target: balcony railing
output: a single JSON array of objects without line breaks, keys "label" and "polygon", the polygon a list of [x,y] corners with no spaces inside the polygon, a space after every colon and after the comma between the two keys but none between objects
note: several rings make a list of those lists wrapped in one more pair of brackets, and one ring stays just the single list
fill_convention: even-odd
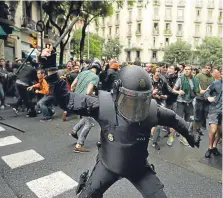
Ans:
[{"label": "balcony railing", "polygon": [[173,0],[166,0],[165,3],[166,6],[173,6]]},{"label": "balcony railing", "polygon": [[177,6],[180,7],[185,7],[186,3],[185,0],[178,0],[178,2]]},{"label": "balcony railing", "polygon": [[219,9],[223,9],[223,2],[220,0],[219,1]]},{"label": "balcony railing", "polygon": [[127,34],[127,37],[131,37],[132,35],[131,31],[130,30]]},{"label": "balcony railing", "polygon": [[141,31],[137,30],[136,32],[136,36],[141,36]]},{"label": "balcony railing", "polygon": [[22,22],[22,26],[21,24],[22,28],[29,30],[37,32],[36,31],[36,22],[30,18],[28,17],[23,17]]},{"label": "balcony railing", "polygon": [[201,37],[200,33],[199,32],[195,32],[194,37],[197,38]]},{"label": "balcony railing", "polygon": [[168,16],[165,16],[164,20],[167,21],[172,21],[172,16],[166,15]]},{"label": "balcony railing", "polygon": [[142,21],[142,16],[137,16],[137,20],[136,18],[137,21]]},{"label": "balcony railing", "polygon": [[208,37],[212,37],[212,32],[206,32],[206,36]]},{"label": "balcony railing", "polygon": [[158,59],[153,57],[152,59],[151,57],[151,63],[157,63],[158,61]]},{"label": "balcony railing", "polygon": [[159,30],[155,28],[153,30],[153,36],[158,36],[159,34]]},{"label": "balcony railing", "polygon": [[107,24],[108,26],[112,26],[112,21],[108,21]]},{"label": "balcony railing", "polygon": [[214,5],[215,7],[214,2],[215,1],[209,1],[207,5],[207,8],[212,9],[214,9]]},{"label": "balcony railing", "polygon": [[115,38],[119,38],[120,34],[119,36],[119,33],[116,33],[115,36]]},{"label": "balcony railing", "polygon": [[119,26],[120,25],[120,21],[118,20],[116,20],[115,23],[116,26]]},{"label": "balcony railing", "polygon": [[196,0],[195,5],[196,8],[202,8],[203,4],[203,1],[200,0]]},{"label": "balcony railing", "polygon": [[160,0],[153,0],[153,6],[160,6]]},{"label": "balcony railing", "polygon": [[132,19],[130,18],[128,18],[127,21],[127,23],[132,23]]},{"label": "balcony railing", "polygon": [[201,23],[202,19],[201,21],[201,17],[196,17],[195,21],[193,22],[197,23]]},{"label": "balcony railing", "polygon": [[213,23],[213,19],[212,18],[208,18],[207,21],[208,25],[209,24]]},{"label": "balcony railing", "polygon": [[178,22],[184,22],[184,17],[182,16],[178,16],[177,19]]},{"label": "balcony railing", "polygon": [[176,35],[178,37],[182,37],[183,36],[183,32],[182,31],[178,31]]},{"label": "balcony railing", "polygon": [[164,31],[164,35],[171,36],[169,35],[173,35],[172,34],[171,30],[167,29],[165,30]]},{"label": "balcony railing", "polygon": [[218,20],[218,24],[222,24],[223,22],[223,18],[221,17],[219,17]]},{"label": "balcony railing", "polygon": [[153,18],[154,21],[156,21],[160,20],[160,16],[156,15],[154,15]]}]

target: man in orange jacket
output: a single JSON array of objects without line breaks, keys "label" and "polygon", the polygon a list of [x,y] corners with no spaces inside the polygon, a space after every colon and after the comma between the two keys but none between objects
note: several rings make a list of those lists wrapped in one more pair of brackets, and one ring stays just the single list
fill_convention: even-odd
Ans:
[{"label": "man in orange jacket", "polygon": [[45,96],[37,102],[37,107],[40,108],[43,114],[43,118],[40,121],[42,122],[51,121],[52,117],[54,113],[52,110],[52,103],[54,102],[54,98],[51,94],[50,96],[49,86],[45,79],[45,71],[43,70],[38,70],[37,75],[39,82],[39,83],[33,85],[27,88],[28,91],[32,90],[33,88],[37,89],[35,91],[36,94],[42,94]]}]

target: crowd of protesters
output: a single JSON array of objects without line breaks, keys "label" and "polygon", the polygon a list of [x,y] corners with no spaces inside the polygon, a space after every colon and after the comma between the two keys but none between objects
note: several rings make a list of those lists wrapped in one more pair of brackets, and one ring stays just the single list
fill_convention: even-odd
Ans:
[{"label": "crowd of protesters", "polygon": [[[2,58],[0,61],[0,89],[1,109],[2,111],[8,106],[5,101],[5,95],[16,97],[17,101],[13,108],[14,112],[19,115],[21,111],[27,111],[27,117],[34,117],[42,113],[41,122],[48,122],[52,120],[55,113],[55,105],[54,97],[50,94],[53,87],[49,85],[45,79],[50,74],[57,72],[61,78],[66,81],[68,90],[97,97],[98,90],[111,91],[113,82],[117,78],[121,65],[114,59],[107,61],[103,60],[101,61],[97,60],[91,61],[81,62],[71,59],[67,63],[65,67],[63,66],[46,70],[43,68],[38,69],[28,62],[18,74],[17,71],[23,61],[17,59],[12,63]],[[220,155],[217,145],[220,141],[221,137],[222,115],[222,72],[221,68],[215,68],[210,64],[205,65],[202,69],[194,68],[192,66],[183,64],[173,65],[168,65],[164,63],[159,63],[155,65],[147,63],[144,68],[150,75],[153,87],[153,97],[159,105],[162,105],[174,111],[187,121],[194,120],[197,132],[201,135],[208,135],[204,133],[208,129],[209,144],[205,155],[208,159],[212,155]],[[71,130],[70,135],[79,140],[73,150],[76,152],[90,152],[84,147],[84,143],[90,130],[94,125],[94,119],[90,117],[82,117],[78,123]],[[164,138],[167,137],[167,145],[173,146],[175,140],[179,135],[179,140],[184,146],[189,146],[188,141],[172,129],[157,126],[152,129],[151,135],[152,145],[156,150],[160,150],[159,140],[161,136],[160,134],[164,132]],[[43,55],[50,58],[52,50],[50,46],[43,51]],[[65,122],[71,113],[65,110],[62,114],[62,120]]]}]

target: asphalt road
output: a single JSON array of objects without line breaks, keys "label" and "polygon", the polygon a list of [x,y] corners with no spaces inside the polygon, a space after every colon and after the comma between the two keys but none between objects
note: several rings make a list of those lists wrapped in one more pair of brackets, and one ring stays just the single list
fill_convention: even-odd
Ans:
[{"label": "asphalt road", "polygon": [[[75,144],[75,140],[67,134],[72,130],[72,126],[79,120],[72,119],[63,123],[60,117],[61,111],[57,109],[57,114],[51,122],[43,123],[39,122],[40,117],[34,118],[25,118],[24,113],[15,118],[11,109],[0,111],[0,115],[5,118],[4,122],[25,130],[26,132],[22,133],[1,125],[6,131],[0,131],[0,168],[0,198],[12,198],[16,197],[25,198],[48,198],[52,197],[63,198],[71,198],[75,197],[75,187],[82,172],[88,169],[92,170],[97,152],[95,144],[99,138],[99,127],[97,123],[90,133],[86,142],[86,147],[92,151],[84,154],[73,153],[72,148]],[[161,138],[161,149],[158,153],[149,145],[150,156],[149,161],[155,165],[156,171],[158,176],[165,186],[164,190],[169,198],[221,198],[221,185],[218,180],[221,180],[221,170],[198,162],[203,157],[207,143],[207,134],[205,136],[200,149],[194,149],[181,145],[177,139],[174,146],[170,148],[165,143],[167,139]],[[129,181],[122,179],[113,185],[104,195],[105,198],[140,198],[140,194]]]}]

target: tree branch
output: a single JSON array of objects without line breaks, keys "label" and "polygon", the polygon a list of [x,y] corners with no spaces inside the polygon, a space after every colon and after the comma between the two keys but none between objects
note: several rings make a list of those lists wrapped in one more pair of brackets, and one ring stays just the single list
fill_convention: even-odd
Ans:
[{"label": "tree branch", "polygon": [[62,29],[62,32],[64,32],[66,28],[71,14],[74,3],[71,1],[70,0],[70,5],[68,14],[65,21],[64,25]]},{"label": "tree branch", "polygon": [[53,21],[52,16],[53,15],[49,14],[49,19],[51,24],[55,27],[56,27],[60,34],[61,36],[61,31],[62,31],[60,27]]},{"label": "tree branch", "polygon": [[66,46],[67,43],[70,37],[70,36],[72,29],[71,29],[68,34],[67,40],[64,42],[64,46]]}]

